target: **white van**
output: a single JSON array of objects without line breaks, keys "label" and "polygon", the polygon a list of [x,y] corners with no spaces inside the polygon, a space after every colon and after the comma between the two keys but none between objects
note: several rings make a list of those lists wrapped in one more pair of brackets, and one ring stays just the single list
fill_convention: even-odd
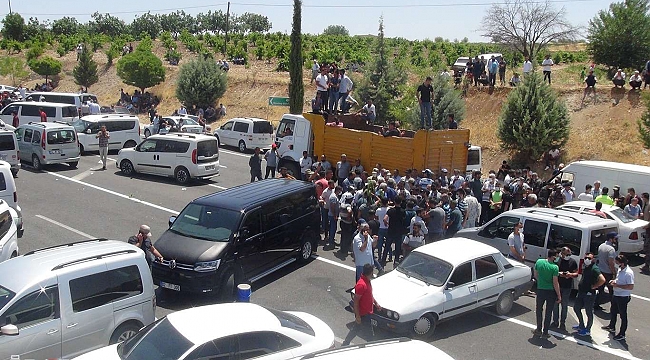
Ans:
[{"label": "white van", "polygon": [[563,182],[571,182],[577,192],[582,192],[587,184],[592,184],[597,180],[601,182],[601,187],[608,187],[610,190],[608,195],[612,196],[612,190],[615,185],[619,185],[622,197],[626,194],[628,188],[634,188],[636,194],[640,195],[644,192],[650,192],[650,167],[623,163],[603,161],[578,161],[569,164],[558,175]]},{"label": "white van", "polygon": [[480,146],[471,145],[468,150],[468,156],[466,170],[466,176],[471,178],[473,171],[482,171],[482,150]]},{"label": "white van", "polygon": [[[97,103],[97,98],[95,94],[81,93],[74,93],[52,92],[32,92],[26,96],[26,101],[40,101],[41,97],[47,102],[63,103],[75,105],[81,112],[83,106],[88,100],[92,100]],[[84,110],[88,110],[87,106]]]},{"label": "white van", "polygon": [[267,120],[256,118],[235,118],[228,121],[219,128],[215,130],[214,134],[221,145],[236,146],[240,152],[244,152],[248,149],[253,149],[257,147],[264,149],[269,149],[274,141],[273,127],[272,123]]},{"label": "white van", "polygon": [[73,105],[60,103],[40,102],[15,102],[8,105],[0,111],[0,119],[7,124],[13,124],[13,117],[12,112],[16,111],[20,121],[20,125],[27,124],[31,122],[39,122],[41,121],[39,108],[40,110],[41,107],[47,116],[47,121],[50,122],[59,121],[69,123],[80,117],[77,108]]},{"label": "white van", "polygon": [[17,140],[14,132],[9,130],[0,129],[0,160],[5,161],[10,164],[11,168],[11,172],[15,177],[18,172],[21,166],[19,156],[19,149]]},{"label": "white van", "polygon": [[33,169],[40,171],[44,165],[66,163],[73,168],[77,167],[80,157],[79,145],[74,127],[63,123],[31,123],[19,126],[15,131],[19,146],[21,160],[32,163]]},{"label": "white van", "polygon": [[110,114],[103,115],[87,115],[73,122],[72,125],[76,130],[79,141],[80,151],[82,154],[86,151],[99,151],[99,140],[95,137],[100,130],[101,126],[105,126],[110,135],[109,144],[109,150],[118,150],[124,148],[134,147],[141,141],[140,132],[140,125],[138,117],[134,115]]},{"label": "white van", "polygon": [[18,256],[17,229],[12,212],[13,209],[4,201],[0,200],[0,263],[14,257]]}]

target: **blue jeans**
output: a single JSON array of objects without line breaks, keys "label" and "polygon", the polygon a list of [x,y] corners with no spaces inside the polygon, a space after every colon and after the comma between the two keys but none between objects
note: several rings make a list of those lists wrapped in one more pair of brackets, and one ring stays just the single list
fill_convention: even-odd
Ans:
[{"label": "blue jeans", "polygon": [[[566,320],[567,316],[568,308],[568,304],[571,292],[571,288],[560,288],[561,296],[561,304],[556,302],[553,310],[553,314],[552,321],[556,323],[564,324]],[[561,317],[560,314],[560,304],[561,306]]]},{"label": "blue jeans", "polygon": [[347,112],[348,108],[347,100],[348,94],[349,93],[339,93],[340,109],[343,114]]},{"label": "blue jeans", "polygon": [[327,231],[329,222],[328,221],[328,214],[329,212],[327,208],[321,207],[320,212],[321,210],[321,228],[323,231]]},{"label": "blue jeans", "polygon": [[339,92],[330,90],[329,95],[329,110],[335,114],[338,108]]},{"label": "blue jeans", "polygon": [[[579,323],[580,327],[590,331],[593,324],[593,320],[594,318],[593,313],[595,300],[596,298],[595,291],[592,290],[590,293],[583,293],[579,292],[575,300],[573,308]],[[586,327],[583,321],[582,311],[583,307],[585,309],[587,320]]]},{"label": "blue jeans", "polygon": [[363,267],[365,266],[356,266],[356,274],[355,285],[357,281],[358,282],[363,272]]},{"label": "blue jeans", "polygon": [[432,125],[432,107],[431,102],[422,102],[420,105],[420,112],[421,128],[430,128]]},{"label": "blue jeans", "polygon": [[549,328],[551,321],[552,312],[555,302],[557,298],[556,294],[554,290],[550,290],[538,289],[536,297],[536,320],[537,330],[541,331],[545,334],[548,334]]},{"label": "blue jeans", "polygon": [[333,246],[335,245],[335,241],[334,238],[337,230],[338,220],[336,219],[332,216],[328,216],[329,226],[329,230],[328,245]]},{"label": "blue jeans", "polygon": [[[383,248],[387,234],[388,229],[386,228],[384,229],[380,228],[378,234],[378,238],[377,247],[378,257],[381,257]],[[392,258],[392,249],[389,249],[389,253]]]}]

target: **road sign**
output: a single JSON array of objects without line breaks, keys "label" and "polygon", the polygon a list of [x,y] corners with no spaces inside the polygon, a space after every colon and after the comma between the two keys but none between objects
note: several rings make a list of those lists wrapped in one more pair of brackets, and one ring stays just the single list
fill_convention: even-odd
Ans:
[{"label": "road sign", "polygon": [[289,98],[287,97],[269,97],[268,102],[269,105],[272,106],[289,106]]}]

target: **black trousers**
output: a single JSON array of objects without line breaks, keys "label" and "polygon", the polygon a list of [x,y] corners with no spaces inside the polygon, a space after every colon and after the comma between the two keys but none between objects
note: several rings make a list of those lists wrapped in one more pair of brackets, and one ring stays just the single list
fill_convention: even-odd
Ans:
[{"label": "black trousers", "polygon": [[618,315],[621,319],[621,325],[620,329],[618,333],[619,334],[624,336],[628,325],[627,308],[631,298],[630,296],[613,296],[610,314],[611,318],[610,319],[609,328],[615,329],[616,324]]},{"label": "black trousers", "polygon": [[264,178],[266,179],[270,176],[268,175],[271,174],[271,177],[274,178],[275,178],[276,171],[276,167],[274,166],[266,166],[266,173]]},{"label": "black trousers", "polygon": [[547,77],[548,79],[549,86],[551,83],[551,71],[543,71],[544,76],[543,81],[546,81]]},{"label": "black trousers", "polygon": [[[536,297],[536,314],[537,330],[541,330],[544,334],[548,333],[549,328],[551,320],[552,313],[557,297],[555,290],[544,290],[538,289]],[[545,313],[543,313],[545,307]]]}]

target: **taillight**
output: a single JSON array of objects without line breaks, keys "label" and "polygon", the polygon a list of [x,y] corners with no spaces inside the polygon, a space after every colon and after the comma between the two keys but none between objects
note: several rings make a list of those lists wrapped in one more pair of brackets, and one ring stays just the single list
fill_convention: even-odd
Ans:
[{"label": "taillight", "polygon": [[17,192],[15,191],[14,190],[13,195],[14,203],[17,203]]},{"label": "taillight", "polygon": [[638,235],[639,234],[635,231],[631,233],[629,237],[630,240],[637,240],[639,239]]},{"label": "taillight", "polygon": [[578,274],[582,274],[583,271],[584,259],[580,259],[579,263]]},{"label": "taillight", "polygon": [[46,136],[45,131],[43,131],[41,139],[41,146],[44,151],[46,148],[45,142]]},{"label": "taillight", "polygon": [[191,155],[192,162],[193,164],[197,164],[197,149],[194,149],[192,152],[192,157]]}]

